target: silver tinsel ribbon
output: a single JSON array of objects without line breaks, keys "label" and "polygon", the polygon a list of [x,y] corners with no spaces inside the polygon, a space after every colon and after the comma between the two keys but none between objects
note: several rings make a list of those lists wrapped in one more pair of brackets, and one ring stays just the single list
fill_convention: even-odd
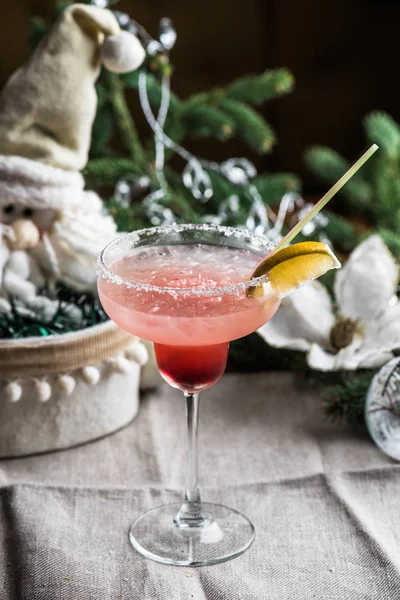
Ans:
[{"label": "silver tinsel ribbon", "polygon": [[[264,234],[276,244],[283,236],[282,230],[288,213],[294,213],[298,220],[310,207],[299,194],[287,193],[283,196],[277,214],[266,204],[253,181],[257,174],[257,170],[254,164],[246,158],[231,158],[221,163],[200,159],[170,138],[165,132],[164,128],[170,105],[170,75],[163,75],[161,87],[161,100],[157,115],[154,114],[150,104],[147,86],[147,72],[144,68],[139,75],[139,94],[141,106],[146,119],[154,134],[155,150],[155,172],[159,188],[151,192],[143,201],[144,210],[153,225],[171,224],[177,221],[176,214],[162,202],[167,199],[168,187],[165,175],[165,149],[171,150],[182,158],[186,164],[182,173],[182,182],[196,200],[202,203],[208,203],[213,196],[214,192],[209,172],[213,171],[240,189],[240,194],[233,194],[220,203],[217,213],[204,216],[202,221],[220,225],[229,223],[244,207],[248,215],[243,227],[259,234]],[[125,12],[113,11],[121,27],[135,35],[140,39],[149,55],[154,56],[160,53],[168,57],[177,40],[177,32],[170,18],[160,19],[158,40],[153,39],[143,26],[132,19]],[[116,198],[125,206],[130,188],[129,182],[123,180],[117,183]],[[316,219],[308,223],[306,235],[310,235],[326,225],[327,218],[319,213]],[[92,0],[92,4],[104,8],[113,6],[117,0]],[[247,201],[245,207],[241,206],[244,197]]]}]

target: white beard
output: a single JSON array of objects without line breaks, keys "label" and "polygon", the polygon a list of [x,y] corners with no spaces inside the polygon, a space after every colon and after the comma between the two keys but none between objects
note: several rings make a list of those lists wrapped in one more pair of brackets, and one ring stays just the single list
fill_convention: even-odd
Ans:
[{"label": "white beard", "polygon": [[112,217],[105,212],[102,202],[98,195],[93,192],[85,192],[83,205],[63,209],[47,235],[50,244],[46,247],[46,243],[42,241],[32,253],[44,271],[77,291],[94,291],[96,287],[96,264],[98,256],[106,244],[117,237],[117,229]]}]

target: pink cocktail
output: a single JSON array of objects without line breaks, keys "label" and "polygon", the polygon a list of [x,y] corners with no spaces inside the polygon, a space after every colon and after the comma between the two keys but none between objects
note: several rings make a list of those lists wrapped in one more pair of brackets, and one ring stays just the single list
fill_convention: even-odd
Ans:
[{"label": "pink cocktail", "polygon": [[247,518],[230,509],[201,502],[197,478],[197,427],[199,392],[213,385],[222,375],[225,369],[230,341],[251,334],[271,318],[279,306],[279,300],[264,277],[263,282],[264,295],[260,298],[249,298],[246,293],[250,284],[249,277],[258,263],[273,248],[267,240],[243,230],[205,225],[180,225],[133,232],[113,242],[103,251],[100,262],[99,293],[104,308],[110,317],[123,328],[135,335],[153,342],[160,373],[169,384],[182,390],[186,396],[189,433],[188,482],[183,504],[152,509],[138,519],[131,529],[130,538],[133,545],[140,553],[157,561],[177,565],[204,565],[223,561],[238,555],[249,547],[254,537],[254,530]]},{"label": "pink cocktail", "polygon": [[[177,245],[140,248],[129,256],[115,261],[110,267],[115,275],[138,284],[154,286],[159,289],[151,291],[118,285],[109,280],[101,280],[99,287],[100,298],[104,308],[110,317],[124,329],[140,337],[154,342],[157,359],[161,373],[170,384],[186,392],[200,391],[215,383],[224,373],[230,341],[248,335],[263,325],[274,314],[279,304],[273,295],[261,302],[246,297],[244,285],[238,292],[235,286],[246,279],[259,262],[259,256],[245,249],[219,247],[202,244]],[[165,292],[166,287],[172,288],[179,294]]]}]

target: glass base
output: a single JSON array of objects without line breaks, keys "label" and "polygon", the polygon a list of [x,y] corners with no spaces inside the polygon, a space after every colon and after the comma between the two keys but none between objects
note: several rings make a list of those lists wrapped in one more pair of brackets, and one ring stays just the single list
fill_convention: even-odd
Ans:
[{"label": "glass base", "polygon": [[178,566],[204,566],[220,563],[231,559],[245,552],[251,545],[255,536],[254,527],[248,519],[236,511],[217,504],[202,503],[202,513],[204,517],[204,524],[200,527],[183,528],[178,526],[174,520],[182,505],[177,503],[164,505],[150,510],[137,519],[130,529],[129,536],[131,544],[141,555],[158,562]]}]

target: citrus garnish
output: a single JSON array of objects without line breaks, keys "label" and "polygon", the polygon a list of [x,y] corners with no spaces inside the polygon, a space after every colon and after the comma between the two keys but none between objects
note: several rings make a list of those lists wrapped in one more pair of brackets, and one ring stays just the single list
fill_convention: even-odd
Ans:
[{"label": "citrus garnish", "polygon": [[[318,278],[331,268],[340,268],[340,263],[327,245],[320,242],[305,242],[287,246],[303,229],[308,222],[313,219],[316,215],[351,178],[378,149],[377,144],[373,144],[317,203],[280,241],[273,252],[268,255],[257,267],[253,273],[252,278],[259,277],[268,274],[270,284],[278,295],[282,297],[309,280]],[[250,297],[259,297],[264,295],[264,283],[247,287],[246,294]]]},{"label": "citrus garnish", "polygon": [[[284,297],[291,291],[300,286],[307,281],[318,278],[329,270],[335,268],[340,268],[340,263],[327,244],[320,242],[301,242],[284,248],[280,250],[273,252],[260,262],[252,274],[252,278],[268,275],[269,284],[270,284],[279,297]],[[248,297],[259,297],[264,295],[264,282],[254,286],[250,286],[247,290]]]}]

